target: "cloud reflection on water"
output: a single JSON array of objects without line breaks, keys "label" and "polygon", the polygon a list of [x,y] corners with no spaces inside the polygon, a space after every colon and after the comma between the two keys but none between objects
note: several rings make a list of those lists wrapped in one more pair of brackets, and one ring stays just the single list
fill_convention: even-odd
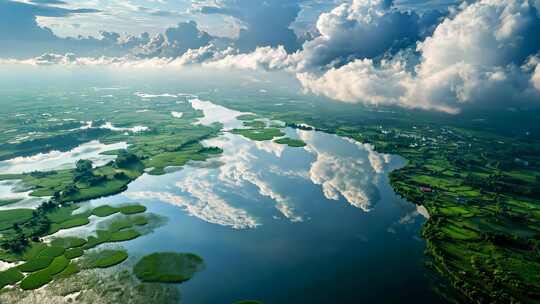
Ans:
[{"label": "cloud reflection on water", "polygon": [[[304,140],[307,145],[303,148],[292,148],[269,141],[252,141],[241,136],[229,133],[204,141],[205,146],[214,146],[222,148],[224,153],[212,161],[222,164],[217,167],[194,166],[188,165],[172,177],[163,177],[162,189],[156,191],[156,184],[151,188],[129,191],[125,194],[132,199],[154,199],[180,206],[188,213],[205,221],[238,229],[253,228],[268,219],[262,210],[269,206],[258,203],[270,200],[275,211],[283,217],[293,222],[300,222],[310,217],[302,206],[314,196],[310,191],[296,191],[295,186],[302,187],[307,182],[321,187],[321,199],[336,200],[343,200],[364,211],[369,211],[379,199],[378,183],[386,171],[392,157],[375,152],[371,146],[321,132],[286,129],[288,135]],[[209,102],[196,99],[190,101],[193,107],[202,110],[205,116],[199,123],[210,124],[217,122],[224,124],[226,129],[243,125],[235,118],[243,113],[231,110]]]},{"label": "cloud reflection on water", "polygon": [[387,155],[380,154],[374,151],[370,145],[358,143],[351,140],[339,138],[336,136],[319,132],[298,130],[297,134],[306,144],[306,150],[316,155],[316,160],[310,165],[309,176],[313,183],[321,185],[325,198],[332,200],[339,200],[342,196],[349,204],[368,212],[379,199],[379,193],[377,184],[385,171],[386,166],[392,159]]},{"label": "cloud reflection on water", "polygon": [[71,168],[74,168],[77,160],[82,159],[88,159],[93,161],[95,166],[101,166],[117,157],[114,155],[104,155],[103,152],[120,149],[125,149],[128,144],[124,142],[109,144],[104,144],[96,140],[79,145],[69,151],[63,152],[57,151],[53,151],[46,153],[40,153],[32,156],[24,157],[18,157],[0,162],[0,174],[16,174],[34,171],[47,171]]}]

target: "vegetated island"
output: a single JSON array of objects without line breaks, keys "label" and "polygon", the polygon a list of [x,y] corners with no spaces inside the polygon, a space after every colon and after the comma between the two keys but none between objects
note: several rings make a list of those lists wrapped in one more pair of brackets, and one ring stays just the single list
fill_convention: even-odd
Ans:
[{"label": "vegetated island", "polygon": [[[48,201],[35,210],[25,209],[6,210],[0,211],[0,218],[8,219],[14,225],[1,229],[2,237],[0,244],[0,259],[12,262],[23,262],[0,273],[0,289],[8,285],[15,285],[20,282],[19,287],[24,290],[38,289],[56,279],[65,278],[77,273],[82,269],[111,267],[124,261],[127,257],[127,253],[123,250],[91,250],[99,245],[106,243],[120,242],[130,240],[140,236],[145,232],[137,228],[147,225],[155,217],[147,213],[144,206],[136,204],[128,204],[116,206],[103,205],[84,212],[74,213],[78,208],[75,204],[62,204],[52,201]],[[47,243],[41,241],[43,237],[53,234],[61,230],[88,225],[90,215],[106,218],[106,228],[95,230],[96,236],[91,235],[87,238],[73,237],[66,237],[54,238]],[[32,216],[28,218],[28,210]]]},{"label": "vegetated island", "polygon": [[143,257],[134,265],[134,273],[141,281],[146,282],[173,283],[181,283],[191,279],[195,274],[204,268],[204,262],[202,258],[194,254],[188,253],[164,252],[154,253]]},{"label": "vegetated island", "polygon": [[290,147],[302,147],[306,146],[306,143],[303,141],[299,139],[293,139],[286,137],[285,138],[281,138],[274,140],[275,143],[287,145]]}]

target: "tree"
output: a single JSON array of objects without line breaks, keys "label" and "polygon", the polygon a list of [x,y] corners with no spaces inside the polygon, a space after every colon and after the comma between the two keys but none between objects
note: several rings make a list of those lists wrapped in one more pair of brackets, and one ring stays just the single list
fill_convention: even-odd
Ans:
[{"label": "tree", "polygon": [[118,155],[115,161],[116,165],[116,167],[121,168],[127,168],[135,164],[139,163],[139,158],[133,153],[126,150],[122,150]]},{"label": "tree", "polygon": [[73,184],[70,184],[70,185],[66,187],[62,193],[63,196],[70,196],[75,194],[80,191],[79,190],[77,186]]},{"label": "tree", "polygon": [[92,162],[89,160],[85,160],[81,159],[76,162],[76,167],[74,177],[75,182],[80,181],[85,181],[92,177],[93,176],[92,169]]},{"label": "tree", "polygon": [[76,162],[76,171],[79,172],[84,172],[91,171],[92,169],[92,161],[83,159],[81,159]]}]

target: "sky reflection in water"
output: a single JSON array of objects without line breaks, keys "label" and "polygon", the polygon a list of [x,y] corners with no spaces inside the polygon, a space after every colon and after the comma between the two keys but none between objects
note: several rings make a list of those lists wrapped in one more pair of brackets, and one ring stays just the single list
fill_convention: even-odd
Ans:
[{"label": "sky reflection in water", "polygon": [[[206,260],[207,268],[190,281],[179,286],[185,303],[228,303],[247,298],[258,298],[270,303],[358,303],[363,301],[394,302],[403,301],[402,294],[408,294],[420,304],[440,301],[430,290],[423,258],[424,243],[418,236],[423,219],[413,204],[401,200],[389,187],[387,173],[404,165],[404,160],[399,157],[376,153],[370,146],[321,132],[286,129],[287,136],[304,140],[308,144],[303,148],[292,148],[269,141],[257,142],[227,132],[204,143],[209,146],[218,146],[224,149],[223,155],[204,163],[195,163],[163,176],[145,175],[131,184],[126,192],[113,197],[92,201],[94,205],[109,203],[142,202],[152,212],[168,216],[168,223],[153,233],[124,244],[133,257],[157,251],[196,252]],[[234,118],[240,113],[219,109],[227,118],[228,128],[240,126]],[[203,121],[210,124],[219,120],[218,116]],[[209,109],[217,106],[206,103]]]}]

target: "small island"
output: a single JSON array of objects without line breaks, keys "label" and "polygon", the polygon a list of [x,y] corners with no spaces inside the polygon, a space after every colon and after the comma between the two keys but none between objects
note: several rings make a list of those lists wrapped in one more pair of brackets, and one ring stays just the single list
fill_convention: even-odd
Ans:
[{"label": "small island", "polygon": [[287,145],[290,147],[302,147],[306,146],[306,143],[299,139],[293,139],[286,137],[282,138],[281,138],[274,140],[275,143]]},{"label": "small island", "polygon": [[194,254],[190,253],[161,252],[163,253],[154,253],[143,257],[134,267],[134,272],[138,279],[144,282],[175,283],[180,283],[190,280],[195,274],[204,268],[204,263],[202,258]]}]

